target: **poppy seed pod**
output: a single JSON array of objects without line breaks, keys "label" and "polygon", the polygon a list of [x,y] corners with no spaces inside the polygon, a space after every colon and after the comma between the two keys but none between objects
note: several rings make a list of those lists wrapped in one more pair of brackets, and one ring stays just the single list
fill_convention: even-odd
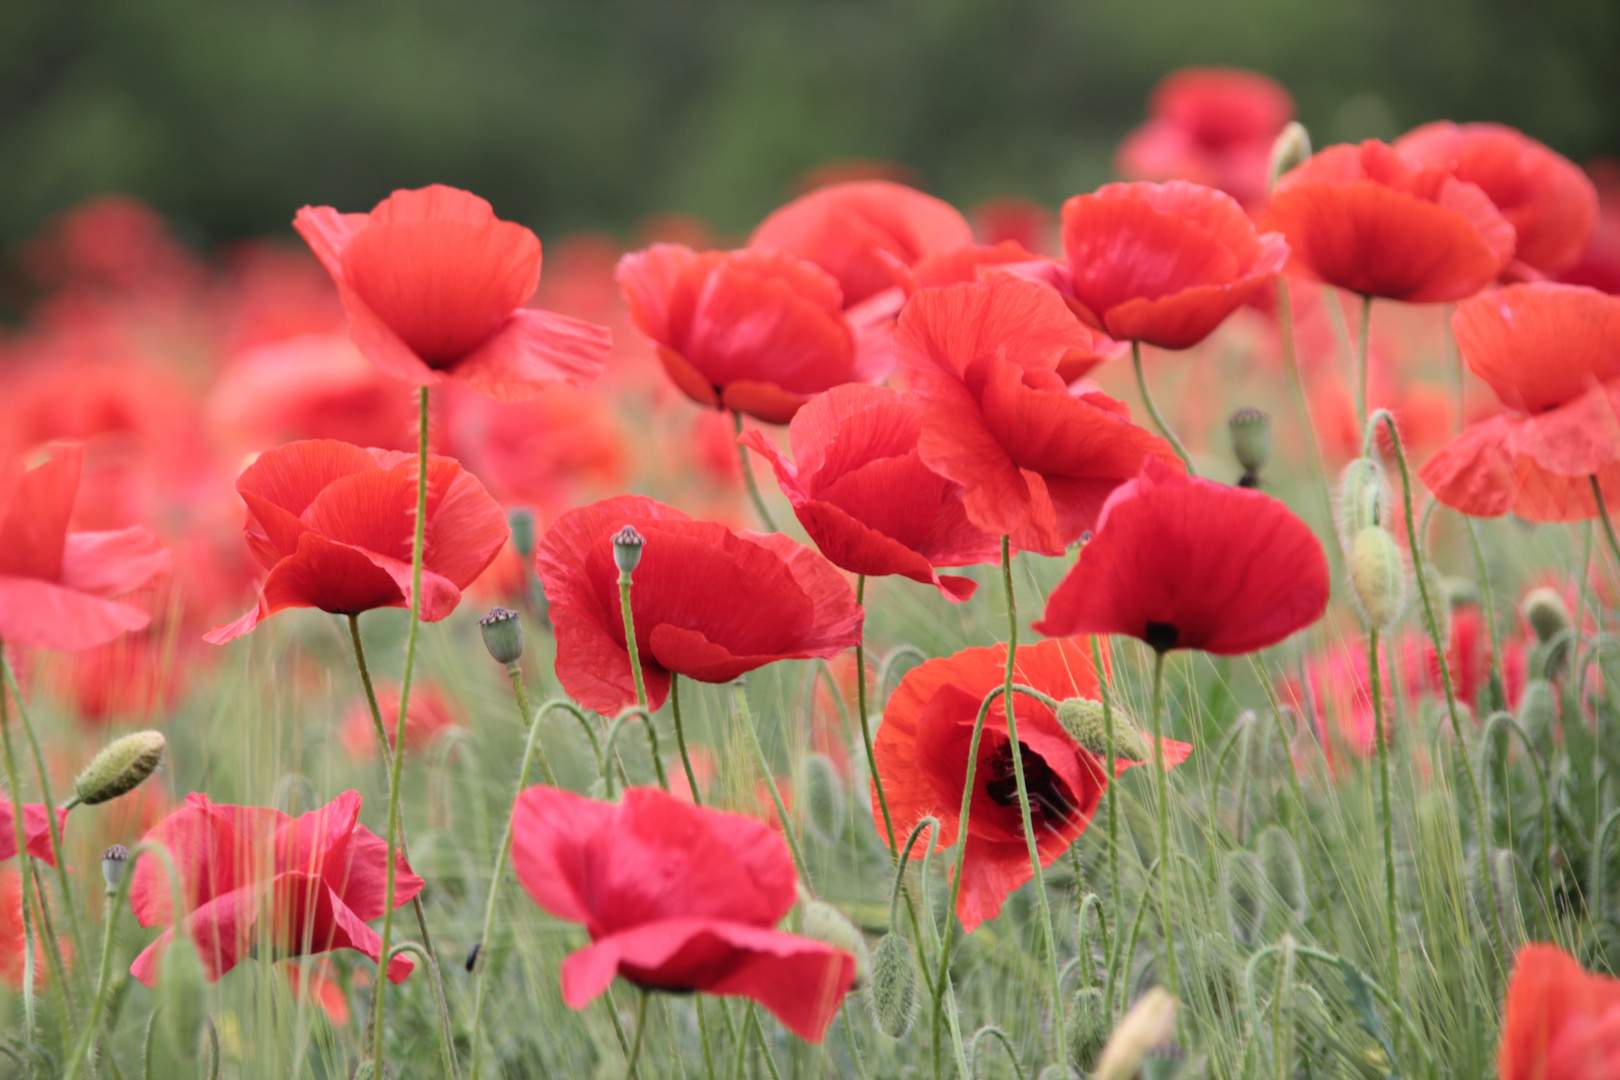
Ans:
[{"label": "poppy seed pod", "polygon": [[1562,597],[1555,589],[1543,586],[1530,590],[1526,595],[1521,606],[1521,612],[1534,631],[1538,641],[1548,643],[1572,625],[1571,615]]},{"label": "poppy seed pod", "polygon": [[1371,627],[1382,629],[1392,626],[1401,614],[1406,598],[1405,566],[1398,545],[1392,536],[1379,525],[1362,528],[1355,536],[1351,546],[1349,570],[1354,593],[1363,616]]},{"label": "poppy seed pod", "polygon": [[612,536],[615,563],[622,574],[631,574],[640,562],[644,545],[644,538],[633,526],[627,524]]},{"label": "poppy seed pod", "polygon": [[76,796],[84,805],[96,805],[128,793],[149,777],[162,761],[166,745],[165,737],[158,731],[142,731],[118,739],[99,752],[76,779]]},{"label": "poppy seed pod", "polygon": [[1273,144],[1270,155],[1268,187],[1274,187],[1279,178],[1309,159],[1313,155],[1308,130],[1298,121],[1291,121],[1286,125]]},{"label": "poppy seed pod", "polygon": [[533,512],[526,508],[519,507],[509,511],[507,516],[513,547],[526,563],[533,557],[537,538],[535,518]]},{"label": "poppy seed pod", "polygon": [[[1061,702],[1056,712],[1058,720],[1065,730],[1081,747],[1097,757],[1105,758],[1108,751],[1107,731],[1102,703],[1077,697]],[[1113,708],[1113,750],[1117,759],[1134,763],[1146,762],[1153,755],[1150,746],[1131,720],[1117,706]]]},{"label": "poppy seed pod", "polygon": [[872,952],[872,980],[868,996],[877,1026],[890,1038],[899,1039],[910,1029],[916,1008],[916,970],[909,942],[902,936],[891,932],[884,936]]},{"label": "poppy seed pod", "polygon": [[803,778],[808,824],[816,836],[829,843],[836,842],[842,831],[845,803],[843,786],[831,761],[826,755],[815,753],[807,757],[803,766]]},{"label": "poppy seed pod", "polygon": [[1107,1040],[1110,1024],[1102,991],[1096,987],[1088,986],[1077,991],[1073,996],[1068,1014],[1070,1063],[1075,1068],[1087,1073],[1092,1069]]},{"label": "poppy seed pod", "polygon": [[836,907],[821,900],[810,900],[802,905],[799,932],[805,937],[820,941],[854,955],[856,964],[854,981],[850,990],[860,990],[870,983],[872,975],[872,958],[864,937],[858,927]]},{"label": "poppy seed pod", "polygon": [[130,856],[128,849],[121,845],[113,844],[102,853],[101,866],[108,896],[114,894],[122,882]]},{"label": "poppy seed pod", "polygon": [[521,658],[524,646],[521,620],[518,612],[501,607],[495,607],[478,622],[483,641],[492,658],[505,666],[515,663]]},{"label": "poppy seed pod", "polygon": [[1387,516],[1390,503],[1390,487],[1383,468],[1375,459],[1363,457],[1351,461],[1341,473],[1338,502],[1338,524],[1341,540],[1347,546],[1366,527],[1383,523]]},{"label": "poppy seed pod", "polygon": [[1268,460],[1271,446],[1270,431],[1270,417],[1264,412],[1254,407],[1242,407],[1230,415],[1228,422],[1234,455],[1244,471],[1243,477],[1239,481],[1239,485],[1245,487],[1257,487],[1259,473]]},{"label": "poppy seed pod", "polygon": [[1163,1044],[1171,1035],[1178,1003],[1176,999],[1161,987],[1153,987],[1137,1001],[1121,1021],[1106,1044],[1094,1075],[1097,1080],[1128,1080],[1136,1074],[1148,1052]]}]

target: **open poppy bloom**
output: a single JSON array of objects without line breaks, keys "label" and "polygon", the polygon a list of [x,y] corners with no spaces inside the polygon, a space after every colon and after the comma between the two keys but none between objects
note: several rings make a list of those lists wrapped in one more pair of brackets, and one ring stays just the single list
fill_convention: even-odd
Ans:
[{"label": "open poppy bloom", "polygon": [[1424,482],[1442,503],[1472,517],[1494,517],[1510,512],[1532,521],[1563,521],[1595,518],[1598,513],[1590,478],[1597,477],[1608,500],[1620,494],[1620,307],[1620,299],[1580,286],[1538,283],[1509,286],[1459,305],[1452,322],[1458,346],[1470,369],[1488,383],[1510,411],[1470,426],[1435,455],[1419,471]]},{"label": "open poppy bloom", "polygon": [[1374,139],[1358,145],[1331,145],[1282,177],[1273,191],[1264,226],[1282,232],[1291,248],[1288,272],[1360,294],[1414,303],[1448,302],[1467,298],[1497,280],[1515,251],[1515,230],[1480,187],[1453,175],[1449,167],[1421,163]]},{"label": "open poppy bloom", "polygon": [[83,444],[51,444],[47,460],[29,469],[20,458],[0,453],[0,642],[34,648],[79,651],[105,644],[127,632],[141,630],[151,622],[147,611],[112,598],[130,593],[172,569],[171,556],[150,530],[140,527],[94,532],[67,531],[79,490],[84,452]]},{"label": "open poppy bloom", "polygon": [[742,443],[771,461],[781,488],[813,542],[833,564],[853,573],[875,576],[899,574],[936,587],[953,603],[969,599],[977,585],[969,578],[939,575],[933,567],[998,562],[998,542],[972,525],[963,506],[961,486],[931,471],[922,461],[917,443],[922,427],[922,409],[915,399],[886,388],[852,385],[834,389],[812,400],[792,421],[789,436],[795,464],[757,430],[745,432]]},{"label": "open poppy bloom", "polygon": [[[42,804],[23,804],[25,845],[28,855],[41,860],[52,866],[56,866],[46,810]],[[18,854],[16,840],[14,804],[0,800],[0,861],[12,858]],[[65,828],[67,809],[57,809],[58,829]]]},{"label": "open poppy bloom", "polygon": [[1415,161],[1448,169],[1456,179],[1480,187],[1517,234],[1512,261],[1503,269],[1503,280],[1537,280],[1574,264],[1583,254],[1599,222],[1599,206],[1596,188],[1579,167],[1541,143],[1512,128],[1494,123],[1457,124],[1440,120],[1415,129],[1395,141],[1395,149]]},{"label": "open poppy bloom", "polygon": [[679,244],[657,244],[622,258],[615,273],[635,324],[656,346],[666,372],[682,391],[700,404],[748,414],[767,422],[785,423],[812,395],[856,378],[854,334],[843,314],[843,300],[837,281],[825,271],[788,253],[772,251],[695,252]]},{"label": "open poppy bloom", "polygon": [[396,191],[367,214],[343,214],[330,207],[303,207],[293,224],[336,282],[357,346],[382,371],[422,387],[454,376],[489,396],[504,400],[523,400],[555,381],[588,382],[599,374],[612,343],[609,329],[557,314],[522,307],[538,289],[542,260],[541,243],[527,227],[497,219],[489,202],[467,192],[441,185]]},{"label": "open poppy bloom", "polygon": [[1131,132],[1122,143],[1115,158],[1116,173],[1129,180],[1162,182],[1182,179],[1223,191],[1249,210],[1262,206],[1266,198],[1270,155],[1274,142],[1294,115],[1294,101],[1285,88],[1267,76],[1242,69],[1193,67],[1171,73],[1158,84],[1149,100],[1149,121]]},{"label": "open poppy bloom", "polygon": [[517,878],[535,902],[556,917],[585,926],[592,944],[564,959],[559,973],[565,1002],[581,1009],[607,989],[616,975],[644,989],[746,997],[761,1004],[803,1040],[820,1042],[855,978],[855,957],[830,945],[774,929],[797,901],[797,878],[787,845],[764,824],[746,816],[693,806],[656,788],[630,788],[622,803],[599,802],[554,787],[536,786],[518,795],[512,817],[512,862]]},{"label": "open poppy bloom", "polygon": [[1044,620],[1033,625],[1038,632],[1057,637],[1085,634],[1124,634],[1138,638],[1160,652],[1182,647],[1223,655],[1242,655],[1274,644],[1321,618],[1330,596],[1326,556],[1314,533],[1282,502],[1261,492],[1190,477],[1150,459],[1139,477],[1115,491],[1103,508],[1094,537],[1082,548],[1079,560],[1049,597]]},{"label": "open poppy bloom", "polygon": [[1586,972],[1572,956],[1552,944],[1530,944],[1519,949],[1507,991],[1498,1074],[1501,1080],[1607,1080],[1620,1074],[1620,980]]},{"label": "open poppy bloom", "polygon": [[611,537],[629,524],[645,538],[631,593],[635,633],[649,705],[656,710],[667,697],[672,673],[719,684],[780,659],[830,658],[860,642],[863,614],[846,579],[823,556],[779,533],[734,532],[719,523],[695,521],[678,510],[641,496],[619,496],[565,513],[547,530],[536,552],[536,566],[544,586],[557,639],[556,674],[569,695],[586,707],[610,715],[637,702],[626,641]]},{"label": "open poppy bloom", "polygon": [[1007,277],[921,290],[907,303],[896,331],[905,379],[923,403],[918,449],[925,466],[963,487],[968,520],[991,536],[1007,535],[1021,549],[1057,554],[1091,527],[1110,491],[1136,474],[1147,456],[1176,460],[1168,443],[1131,423],[1126,405],[1099,393],[1072,395],[1057,370],[1068,353],[1092,349],[1095,336],[1078,325],[1060,296],[1049,287]]},{"label": "open poppy bloom", "polygon": [[[266,452],[242,473],[235,486],[248,508],[246,534],[250,551],[270,573],[259,589],[258,605],[230,624],[213,629],[205,639],[219,645],[251,632],[262,619],[287,608],[310,607],[346,615],[384,607],[409,607],[419,459],[417,455],[359,447],[331,440],[306,440]],[[429,455],[420,617],[430,622],[446,618],[459,603],[461,592],[494,558],[510,534],[504,514],[478,481],[453,459]]]},{"label": "open poppy bloom", "polygon": [[[142,840],[166,846],[177,865],[186,908],[181,925],[196,945],[208,980],[215,981],[258,948],[270,948],[277,959],[351,948],[379,962],[382,939],[366,923],[384,915],[387,865],[387,842],[357,823],[362,797],[349,790],[325,806],[295,818],[270,808],[214,804],[200,791],[187,795],[184,806],[165,817]],[[155,859],[140,859],[135,866],[129,898],[138,923],[145,928],[171,923],[172,890],[164,867]],[[169,929],[135,958],[130,973],[148,987],[156,984],[162,952],[173,934]],[[408,903],[425,884],[396,852],[395,908]],[[409,976],[415,963],[399,956],[388,964],[388,978],[397,983]]]},{"label": "open poppy bloom", "polygon": [[[931,659],[908,672],[887,704],[874,744],[875,761],[898,835],[905,835],[926,815],[941,821],[936,851],[956,842],[973,728],[984,696],[1004,684],[1006,645],[966,649],[949,657]],[[963,872],[956,912],[968,932],[999,913],[1005,898],[1033,876],[1018,798],[1004,702],[998,697],[988,712],[978,750]],[[1017,694],[1014,703],[1022,762],[1041,862],[1049,866],[1084,832],[1106,788],[1105,757],[1080,746],[1059,722],[1054,711],[1033,698]],[[1048,641],[1017,649],[1013,679],[1061,701],[1078,698],[1097,700],[1099,690],[1089,650],[1076,641]],[[1191,749],[1187,743],[1163,740],[1166,767],[1185,761]],[[1153,759],[1150,742],[1140,761],[1116,757],[1116,773]],[[875,786],[872,793],[874,819],[881,821]],[[913,848],[912,858],[923,857],[921,846]]]}]

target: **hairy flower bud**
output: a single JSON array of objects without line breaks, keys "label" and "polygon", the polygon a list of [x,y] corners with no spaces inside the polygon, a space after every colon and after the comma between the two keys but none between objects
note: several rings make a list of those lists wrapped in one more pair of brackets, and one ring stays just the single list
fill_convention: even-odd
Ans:
[{"label": "hairy flower bud", "polygon": [[189,1061],[196,1056],[202,1028],[207,1018],[206,977],[199,954],[189,934],[182,933],[171,940],[165,949],[159,965],[157,988],[159,1004],[159,1021],[171,1051],[179,1057]]},{"label": "hairy flower bud", "polygon": [[1136,1075],[1148,1052],[1165,1043],[1171,1034],[1178,1005],[1177,1000],[1161,987],[1153,987],[1137,1001],[1121,1021],[1106,1044],[1094,1074],[1095,1080],[1129,1080]]},{"label": "hairy flower bud", "polygon": [[1292,835],[1280,826],[1273,825],[1263,831],[1256,842],[1264,875],[1272,890],[1297,920],[1302,922],[1309,916],[1309,898],[1301,860]]},{"label": "hairy flower bud", "polygon": [[523,654],[524,645],[521,620],[518,612],[501,607],[495,607],[478,622],[483,641],[492,658],[505,666],[517,662]]},{"label": "hairy flower bud", "polygon": [[872,958],[863,934],[848,917],[832,905],[820,900],[810,900],[803,903],[801,908],[799,933],[805,937],[822,942],[852,954],[856,962],[856,971],[851,990],[860,990],[868,985],[872,976]]},{"label": "hairy flower bud", "polygon": [[1522,601],[1521,612],[1534,631],[1538,640],[1543,643],[1548,643],[1572,625],[1572,618],[1563,598],[1556,589],[1544,586],[1530,590]]},{"label": "hairy flower bud", "polygon": [[1244,407],[1233,412],[1229,418],[1228,423],[1234,455],[1244,471],[1238,483],[1244,487],[1258,487],[1259,473],[1269,458],[1271,444],[1269,415],[1256,408]]},{"label": "hairy flower bud", "polygon": [[612,538],[615,563],[622,574],[630,574],[635,570],[641,559],[645,541],[643,536],[631,525],[626,524]]},{"label": "hairy flower bud", "polygon": [[1520,700],[1517,720],[1536,749],[1545,756],[1550,754],[1553,747],[1558,716],[1556,691],[1549,681],[1539,678],[1534,678],[1526,684]]},{"label": "hairy flower bud", "polygon": [[1400,615],[1406,600],[1405,566],[1400,550],[1393,537],[1381,526],[1371,525],[1358,532],[1352,541],[1349,564],[1351,583],[1362,614],[1368,625],[1383,630],[1393,625]]},{"label": "hairy flower bud", "polygon": [[507,517],[513,546],[526,564],[533,557],[536,541],[536,523],[533,513],[529,509],[520,507],[509,510]]},{"label": "hairy flower bud", "polygon": [[1246,948],[1252,948],[1260,941],[1270,905],[1264,884],[1264,872],[1258,857],[1250,851],[1240,849],[1228,853],[1222,867],[1221,880],[1225,896],[1228,919],[1233,939]]},{"label": "hairy flower bud", "polygon": [[1338,499],[1338,525],[1341,542],[1347,547],[1360,532],[1368,526],[1382,524],[1387,517],[1390,503],[1390,488],[1383,468],[1375,459],[1363,457],[1351,461],[1341,474]]},{"label": "hairy flower bud", "polygon": [[1110,1021],[1101,989],[1087,986],[1074,993],[1068,1013],[1070,1064],[1084,1072],[1090,1072],[1102,1051],[1110,1031]]},{"label": "hairy flower bud", "polygon": [[1270,153],[1268,189],[1274,187],[1280,178],[1312,157],[1312,147],[1307,129],[1298,121],[1292,121],[1287,124],[1274,142]]},{"label": "hairy flower bud", "polygon": [[891,1038],[898,1039],[905,1035],[912,1023],[916,1007],[916,971],[910,943],[902,936],[891,932],[881,938],[872,953],[872,980],[868,995],[877,1026]]},{"label": "hairy flower bud", "polygon": [[843,786],[831,761],[825,754],[813,753],[806,758],[802,767],[807,822],[812,832],[828,843],[836,842],[840,835],[845,818],[845,802]]},{"label": "hairy flower bud", "polygon": [[[1107,732],[1102,703],[1079,698],[1062,701],[1056,711],[1057,719],[1067,732],[1083,749],[1100,758],[1106,758],[1108,749]],[[1129,717],[1117,705],[1112,707],[1113,731],[1113,748],[1116,759],[1137,763],[1149,761],[1153,753],[1151,746]]]},{"label": "hairy flower bud", "polygon": [[102,855],[101,866],[108,896],[114,894],[121,884],[126,870],[130,856],[128,849],[121,845],[115,844],[105,849]]},{"label": "hairy flower bud", "polygon": [[165,735],[156,731],[141,731],[118,739],[101,750],[78,776],[75,787],[78,800],[85,805],[96,805],[128,793],[148,778],[162,761],[166,745]]}]

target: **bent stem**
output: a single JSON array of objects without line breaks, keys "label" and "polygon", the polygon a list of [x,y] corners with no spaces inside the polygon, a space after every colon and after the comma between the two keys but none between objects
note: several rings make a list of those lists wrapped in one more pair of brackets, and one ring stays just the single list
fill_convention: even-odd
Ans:
[{"label": "bent stem", "polygon": [[1179,997],[1179,974],[1169,892],[1169,803],[1168,776],[1165,766],[1162,730],[1163,680],[1166,652],[1156,650],[1155,655],[1150,713],[1150,728],[1154,743],[1154,770],[1157,807],[1157,832],[1158,858],[1164,872],[1158,875],[1157,888],[1165,944],[1167,982],[1172,995]]},{"label": "bent stem", "polygon": [[1380,784],[1384,863],[1389,984],[1391,993],[1400,997],[1400,965],[1390,784],[1388,737],[1382,701],[1381,666],[1379,655],[1379,632],[1376,626],[1369,629],[1368,635],[1370,686],[1380,769]]},{"label": "bent stem", "polygon": [[[857,707],[863,743],[871,780],[881,809],[887,842],[892,857],[896,849],[896,838],[891,813],[883,787],[882,779],[876,767],[874,745],[868,714],[863,622],[861,635],[856,644],[857,688]],[[857,575],[856,600],[858,606],[864,606],[865,575]],[[835,696],[838,691],[833,687]]]},{"label": "bent stem", "polygon": [[745,683],[740,679],[733,683],[734,696],[742,723],[751,741],[762,772],[800,876],[807,890],[814,894],[807,865],[781,795],[774,775],[753,722],[747,701]]},{"label": "bent stem", "polygon": [[439,1022],[441,1059],[447,1078],[459,1075],[454,1062],[454,1042],[451,1022],[440,970],[436,961],[423,947],[414,942],[406,941],[396,946],[388,956],[389,961],[403,953],[409,952],[414,953],[420,958],[428,974],[431,991],[434,997]]},{"label": "bent stem", "polygon": [[1133,340],[1131,344],[1133,363],[1136,379],[1143,402],[1156,428],[1183,462],[1189,475],[1197,475],[1189,453],[1163,418],[1157,408],[1148,387],[1143,369],[1140,343]]},{"label": "bent stem", "polygon": [[[746,486],[755,509],[767,532],[780,532],[765,504],[751,468],[749,458],[746,450],[739,441],[737,447],[738,459]],[[741,412],[733,411],[735,437],[740,438],[744,430]]]}]

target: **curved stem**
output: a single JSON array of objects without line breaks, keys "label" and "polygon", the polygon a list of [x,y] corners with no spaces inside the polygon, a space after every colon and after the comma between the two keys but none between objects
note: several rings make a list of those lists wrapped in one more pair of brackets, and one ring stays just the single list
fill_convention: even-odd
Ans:
[{"label": "curved stem", "polygon": [[747,701],[745,683],[739,679],[734,684],[734,696],[742,722],[755,750],[757,760],[762,772],[800,876],[807,890],[813,891],[809,871],[774,775],[753,722]]},{"label": "curved stem", "polygon": [[415,942],[405,941],[394,947],[388,957],[389,961],[403,953],[413,952],[420,958],[429,975],[430,988],[434,997],[439,1020],[441,1057],[446,1076],[452,1077],[458,1075],[454,1059],[454,1044],[451,1021],[440,970],[436,960],[421,946]]},{"label": "curved stem", "polygon": [[[1150,716],[1150,729],[1154,744],[1154,766],[1157,809],[1157,829],[1158,859],[1162,869],[1169,865],[1169,803],[1168,776],[1165,766],[1162,732],[1163,678],[1166,652],[1155,651]],[[1157,884],[1162,927],[1165,941],[1167,982],[1171,994],[1179,997],[1179,973],[1170,900],[1170,874],[1167,869],[1159,874]]]},{"label": "curved stem", "polygon": [[1143,402],[1155,426],[1185,465],[1188,474],[1193,476],[1197,475],[1189,453],[1162,417],[1156,406],[1148,387],[1143,370],[1140,343],[1132,340],[1131,345],[1135,376]]},{"label": "curved stem", "polygon": [[1487,720],[1482,737],[1482,756],[1493,738],[1496,727],[1505,727],[1516,734],[1531,763],[1538,785],[1541,803],[1541,823],[1543,844],[1541,875],[1543,899],[1548,917],[1552,918],[1555,913],[1551,863],[1553,822],[1551,817],[1549,789],[1542,757],[1524,729],[1510,713],[1502,711],[1494,714]]},{"label": "curved stem", "polygon": [[[754,476],[748,454],[744,446],[738,441],[737,450],[740,466],[747,489],[755,509],[767,532],[780,532],[767,508]],[[742,413],[733,411],[734,429],[736,435],[739,440],[743,432]]]},{"label": "curved stem", "polygon": [[1390,990],[1398,997],[1400,993],[1400,964],[1390,784],[1390,770],[1387,732],[1382,702],[1381,669],[1378,646],[1379,634],[1377,627],[1371,627],[1368,633],[1370,685],[1380,770],[1381,808],[1386,896],[1386,925]]},{"label": "curved stem", "polygon": [[699,786],[686,744],[679,698],[679,675],[671,671],[670,684],[670,697],[676,741],[694,805],[699,806],[703,804]]},{"label": "curved stem", "polygon": [[[940,823],[936,817],[929,815],[921,818],[913,828],[899,854],[898,863],[891,891],[888,922],[889,932],[894,932],[898,917],[898,907],[903,885],[904,872],[914,846],[925,828],[932,828],[928,845],[925,849],[925,858],[937,843]],[[926,885],[926,863],[923,876]]]},{"label": "curved stem", "polygon": [[1356,400],[1358,425],[1363,430],[1367,429],[1368,406],[1368,368],[1370,320],[1373,298],[1368,295],[1363,297],[1359,338],[1357,344]]},{"label": "curved stem", "polygon": [[1611,554],[1615,557],[1617,564],[1620,564],[1620,538],[1618,538],[1597,476],[1593,474],[1589,479]]},{"label": "curved stem", "polygon": [[637,1007],[634,1032],[625,1072],[626,1080],[633,1080],[637,1075],[637,1066],[647,1026],[647,1009],[650,993],[645,989],[640,989]]},{"label": "curved stem", "polygon": [[520,664],[514,660],[506,666],[520,713],[529,726],[528,744],[521,768],[520,792],[526,784],[531,756],[537,761],[546,784],[555,787],[557,782],[539,739],[539,727],[541,719],[551,708],[550,703],[531,717],[528,695]]},{"label": "curved stem", "polygon": [[976,1080],[978,1074],[979,1056],[979,1042],[986,1036],[993,1036],[1001,1045],[1013,1067],[1017,1080],[1025,1080],[1026,1076],[1015,1050],[1006,1033],[1000,1028],[993,1025],[988,1025],[979,1030],[973,1037],[970,1044],[971,1050],[970,1062],[972,1063],[973,1075],[967,1080]]},{"label": "curved stem", "polygon": [[[872,785],[877,797],[883,820],[887,842],[892,857],[896,853],[896,837],[891,813],[875,759],[875,749],[868,714],[863,622],[862,634],[856,645],[857,685],[857,708],[863,744]],[[865,575],[858,575],[856,589],[857,605],[864,605]]]}]

